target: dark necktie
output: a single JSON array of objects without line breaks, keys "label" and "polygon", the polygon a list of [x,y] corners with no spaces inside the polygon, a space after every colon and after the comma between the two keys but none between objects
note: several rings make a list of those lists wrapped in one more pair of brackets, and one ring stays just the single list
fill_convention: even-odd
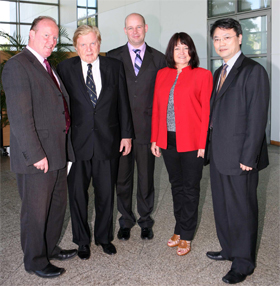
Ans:
[{"label": "dark necktie", "polygon": [[96,105],[97,100],[96,87],[93,79],[92,70],[92,64],[88,64],[88,68],[86,82],[87,91],[90,97],[92,103],[94,108]]},{"label": "dark necktie", "polygon": [[225,64],[224,65],[221,72],[220,80],[219,85],[217,91],[217,95],[221,89],[222,85],[223,85],[226,78],[227,72],[226,70],[228,66],[229,65]]},{"label": "dark necktie", "polygon": [[[220,81],[218,87],[214,96],[214,99],[213,104],[215,104],[216,95],[218,94],[221,89],[222,85],[223,85],[226,78],[227,72],[226,70],[228,66],[229,65],[225,64],[224,65],[222,69],[220,77]],[[213,113],[213,109],[212,112],[210,119],[210,129],[214,128],[213,127],[213,121],[212,117]]]},{"label": "dark necktie", "polygon": [[65,133],[67,134],[68,131],[70,127],[70,116],[67,103],[63,95],[59,85],[53,73],[49,63],[46,58],[45,60],[44,58],[44,62],[46,66],[47,70],[47,71],[54,82],[60,91],[63,99],[64,108],[64,112],[65,116],[66,126]]},{"label": "dark necktie", "polygon": [[140,56],[140,49],[136,49],[132,50],[134,51],[136,55],[134,64],[134,68],[136,76],[137,76],[140,70],[142,64],[142,60]]}]

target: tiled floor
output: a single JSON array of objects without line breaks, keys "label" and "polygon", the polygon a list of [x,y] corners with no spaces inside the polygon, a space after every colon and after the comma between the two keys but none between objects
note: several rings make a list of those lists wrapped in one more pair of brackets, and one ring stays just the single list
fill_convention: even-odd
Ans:
[{"label": "tiled floor", "polygon": [[[66,273],[57,279],[43,279],[25,272],[23,264],[20,243],[19,216],[21,205],[14,174],[9,171],[9,157],[1,157],[1,207],[0,211],[1,227],[1,242],[0,247],[1,271],[0,285],[86,285],[164,285],[168,286],[185,285],[226,285],[220,280],[230,268],[230,262],[218,262],[210,260],[205,255],[206,251],[220,249],[215,230],[209,175],[209,167],[205,167],[201,185],[201,193],[199,211],[199,224],[195,238],[192,244],[192,251],[187,255],[182,257],[176,256],[176,249],[169,248],[166,244],[173,232],[174,222],[171,193],[166,170],[162,159],[156,159],[155,183],[156,195],[153,216],[155,220],[154,230],[155,236],[152,241],[142,241],[140,237],[140,229],[137,225],[132,229],[130,241],[119,241],[116,237],[113,242],[117,249],[117,255],[109,256],[103,253],[102,248],[92,244],[91,248],[92,254],[89,260],[83,261],[76,257],[69,261],[62,262],[52,261],[55,265],[66,268]],[[259,199],[259,233],[257,267],[254,274],[246,279],[241,285],[257,285],[261,286],[274,285],[280,285],[279,270],[279,196],[280,148],[275,146],[269,146],[270,162],[269,167],[260,172],[260,179],[258,191]],[[60,245],[64,248],[71,248],[76,247],[72,242],[69,208],[66,213],[63,232]],[[94,219],[93,199],[92,189],[90,189],[90,221]],[[115,238],[118,230],[118,214],[115,206],[114,216],[115,228]],[[136,215],[136,205],[134,201]]]}]

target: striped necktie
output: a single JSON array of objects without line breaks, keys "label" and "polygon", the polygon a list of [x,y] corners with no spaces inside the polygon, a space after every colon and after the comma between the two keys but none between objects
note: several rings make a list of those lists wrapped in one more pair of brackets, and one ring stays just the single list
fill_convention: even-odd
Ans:
[{"label": "striped necktie", "polygon": [[86,82],[87,91],[90,97],[91,102],[92,102],[94,108],[96,105],[97,100],[96,87],[93,79],[92,70],[92,64],[88,64],[88,68]]},{"label": "striped necktie", "polygon": [[221,72],[220,80],[219,85],[217,91],[217,95],[221,89],[222,86],[226,78],[227,72],[226,70],[228,66],[229,65],[225,64],[224,65]]},{"label": "striped necktie", "polygon": [[134,69],[136,76],[138,75],[140,69],[142,64],[142,60],[140,56],[140,49],[134,49],[133,51],[135,52],[136,56],[135,58]]}]

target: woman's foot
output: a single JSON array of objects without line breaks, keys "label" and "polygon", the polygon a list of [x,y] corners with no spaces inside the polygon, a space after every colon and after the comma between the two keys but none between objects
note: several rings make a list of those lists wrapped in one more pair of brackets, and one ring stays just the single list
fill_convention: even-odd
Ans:
[{"label": "woman's foot", "polygon": [[180,241],[177,249],[177,253],[180,257],[181,256],[185,255],[191,251],[191,241],[181,240]]},{"label": "woman's foot", "polygon": [[168,241],[167,245],[170,247],[174,247],[179,245],[180,239],[180,235],[178,235],[174,234]]}]

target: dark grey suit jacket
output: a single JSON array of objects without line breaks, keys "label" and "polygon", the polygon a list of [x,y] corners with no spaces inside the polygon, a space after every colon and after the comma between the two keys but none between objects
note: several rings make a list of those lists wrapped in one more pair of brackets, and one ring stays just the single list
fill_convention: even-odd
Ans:
[{"label": "dark grey suit jacket", "polygon": [[116,158],[122,154],[119,151],[121,138],[134,138],[134,136],[131,113],[129,106],[125,76],[122,62],[117,60],[99,56],[102,88],[94,109],[88,93],[82,71],[81,59],[77,56],[66,60],[62,62],[58,65],[57,70],[63,81],[70,97],[70,103],[72,114],[72,134],[71,136],[76,160],[90,160],[93,156],[99,160],[110,160]]},{"label": "dark grey suit jacket", "polygon": [[136,142],[142,144],[149,144],[151,137],[151,122],[153,98],[155,81],[158,70],[164,68],[166,65],[165,56],[160,52],[147,45],[141,68],[138,75],[136,77],[134,70],[133,63],[132,63],[127,44],[116,49],[109,51],[106,56],[115,58],[123,62],[125,71],[128,90],[130,105],[131,108]]},{"label": "dark grey suit jacket", "polygon": [[[74,155],[71,143],[67,138],[65,131],[65,120],[63,100],[61,93],[47,72],[42,65],[37,59],[28,49],[24,49],[23,51],[9,59],[5,65],[2,76],[3,85],[6,97],[8,116],[11,129],[10,139],[11,155],[11,170],[16,173],[27,174],[32,174],[42,172],[38,170],[32,165],[47,156],[50,171],[58,170],[66,167],[67,157],[74,162]],[[61,90],[69,106],[69,97],[62,83],[59,78]],[[68,153],[66,151],[66,143],[67,147]]]},{"label": "dark grey suit jacket", "polygon": [[[216,90],[219,77],[222,67],[217,70],[214,75],[214,87],[210,103],[211,107],[210,119],[212,117],[213,129],[211,139],[211,150],[215,164],[220,173],[227,175],[239,175],[247,172],[241,170],[240,163],[252,167],[256,170],[260,170],[264,168],[268,165],[268,158],[265,131],[267,120],[269,99],[270,95],[268,75],[264,68],[259,64],[241,54],[232,68],[225,81],[219,93],[216,96]],[[205,158],[209,157],[209,135],[208,137]]]}]

